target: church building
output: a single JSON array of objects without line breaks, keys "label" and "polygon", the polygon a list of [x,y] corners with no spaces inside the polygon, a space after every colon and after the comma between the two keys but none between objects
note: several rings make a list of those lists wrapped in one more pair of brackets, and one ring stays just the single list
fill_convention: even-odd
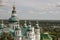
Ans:
[{"label": "church building", "polygon": [[[40,31],[41,27],[40,29],[39,23],[36,23],[36,26],[32,26],[30,21],[29,20],[29,25],[26,24],[26,22],[25,20],[24,26],[20,26],[19,22],[19,18],[17,17],[16,8],[13,4],[13,8],[11,16],[9,19],[9,23],[8,24],[9,26],[4,25],[3,22],[0,24],[0,38],[2,38],[3,33],[2,35],[3,31],[5,33],[10,33],[12,36],[14,40],[52,40],[52,37],[47,33],[43,33],[43,35]],[[9,40],[7,38],[7,34],[4,38],[6,39],[4,40]]]}]

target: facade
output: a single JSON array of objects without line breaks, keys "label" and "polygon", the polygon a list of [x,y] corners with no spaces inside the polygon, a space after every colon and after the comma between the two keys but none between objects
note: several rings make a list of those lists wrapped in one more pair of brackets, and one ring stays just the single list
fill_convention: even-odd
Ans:
[{"label": "facade", "polygon": [[[29,21],[29,25],[26,24],[26,20],[24,24],[24,26],[20,26],[20,24],[19,24],[19,18],[17,17],[16,10],[15,10],[15,6],[13,6],[13,10],[12,11],[11,17],[9,18],[9,24],[8,24],[9,26],[5,26],[2,21],[2,24],[0,25],[0,38],[3,32],[5,32],[5,33],[10,33],[13,36],[14,40],[52,40],[52,37],[49,34],[45,34],[43,33],[42,35],[40,31],[40,28],[38,22],[36,23],[36,26],[32,26],[30,21]],[[47,37],[46,35],[48,35]],[[46,39],[46,37],[48,38]],[[46,37],[45,37],[46,36]]]}]

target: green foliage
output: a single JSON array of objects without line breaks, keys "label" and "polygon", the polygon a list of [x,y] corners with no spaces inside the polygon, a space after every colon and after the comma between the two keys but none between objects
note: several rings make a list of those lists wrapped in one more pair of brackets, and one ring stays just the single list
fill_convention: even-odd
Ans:
[{"label": "green foliage", "polygon": [[10,40],[14,40],[14,38],[10,35],[12,34],[8,33],[3,32],[1,36],[0,40],[6,40],[6,39]]}]

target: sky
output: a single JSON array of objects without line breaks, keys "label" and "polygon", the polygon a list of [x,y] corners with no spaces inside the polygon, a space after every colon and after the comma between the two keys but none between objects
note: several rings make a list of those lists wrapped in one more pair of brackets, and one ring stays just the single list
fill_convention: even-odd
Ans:
[{"label": "sky", "polygon": [[[4,5],[5,6],[0,6],[0,19],[9,19],[9,17],[10,17],[12,13],[11,14],[13,4],[17,5],[16,6],[17,15],[19,18],[20,19],[24,19],[37,20],[60,20],[60,0],[14,0],[16,1],[12,0],[3,0],[4,2],[3,1]],[[15,3],[14,4],[14,2],[15,2]]]}]

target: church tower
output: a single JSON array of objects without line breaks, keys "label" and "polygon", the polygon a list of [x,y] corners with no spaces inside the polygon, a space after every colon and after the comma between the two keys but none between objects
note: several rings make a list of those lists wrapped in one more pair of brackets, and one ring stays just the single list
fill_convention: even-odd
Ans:
[{"label": "church tower", "polygon": [[28,40],[35,40],[35,38],[34,27],[31,26],[31,22],[29,22],[27,33]]},{"label": "church tower", "polygon": [[12,29],[16,30],[14,29],[19,26],[19,20],[17,16],[16,12],[15,8],[16,9],[15,5],[13,5],[13,8],[11,16],[9,19],[9,25]]},{"label": "church tower", "polygon": [[35,40],[40,40],[40,30],[38,22],[38,20],[35,28]]},{"label": "church tower", "polygon": [[21,32],[21,28],[19,24],[19,20],[17,16],[16,12],[15,8],[16,9],[15,5],[13,5],[13,8],[11,16],[9,19],[9,23],[10,29],[11,27],[14,31],[14,36],[15,34],[14,40],[22,40],[22,37],[21,34],[22,36]]},{"label": "church tower", "polygon": [[21,28],[19,27],[18,26],[15,30],[15,35],[14,40],[22,40]]}]

